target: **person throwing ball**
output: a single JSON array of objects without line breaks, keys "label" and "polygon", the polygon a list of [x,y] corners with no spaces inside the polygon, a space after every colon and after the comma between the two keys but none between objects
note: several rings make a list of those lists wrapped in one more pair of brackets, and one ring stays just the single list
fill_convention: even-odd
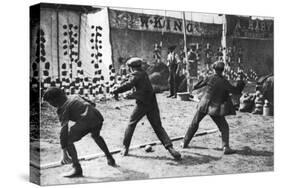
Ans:
[{"label": "person throwing ball", "polygon": [[229,126],[224,116],[231,115],[236,115],[235,110],[231,102],[230,93],[236,94],[240,94],[245,86],[245,82],[241,80],[238,81],[236,86],[231,85],[228,80],[223,77],[223,73],[225,65],[222,61],[218,61],[214,63],[213,67],[216,73],[199,81],[196,85],[195,83],[193,90],[205,87],[204,93],[197,107],[195,114],[191,123],[186,133],[182,144],[183,148],[188,148],[189,144],[197,130],[198,130],[200,121],[208,114],[216,124],[221,132],[222,142],[222,147],[224,154],[231,154],[235,153],[235,150],[232,150],[229,145]]},{"label": "person throwing ball", "polygon": [[143,62],[142,59],[135,57],[129,59],[126,63],[128,66],[131,72],[129,80],[113,91],[115,98],[118,98],[118,94],[129,90],[135,87],[135,91],[133,94],[133,98],[136,99],[136,104],[135,108],[132,113],[127,127],[125,133],[123,144],[123,149],[120,155],[126,156],[128,155],[130,143],[135,129],[138,122],[146,115],[148,120],[149,121],[157,136],[161,142],[170,153],[176,160],[180,160],[182,155],[173,148],[171,140],[162,126],[157,100],[147,73],[143,70],[141,66]]},{"label": "person throwing ball", "polygon": [[[62,159],[61,163],[64,164],[72,162],[73,166],[73,170],[69,173],[63,176],[68,177],[78,177],[83,175],[81,166],[79,162],[76,149],[73,143],[79,140],[83,137],[89,133],[91,133],[91,136],[100,148],[105,154],[107,158],[107,163],[111,166],[116,166],[115,161],[108,149],[106,144],[104,140],[100,135],[100,131],[102,127],[103,123],[103,117],[99,111],[95,108],[95,104],[79,96],[72,96],[68,98],[63,91],[59,88],[53,87],[48,88],[43,97],[43,100],[48,102],[51,105],[57,108],[57,113],[61,124],[60,139],[60,143],[63,151]],[[75,122],[75,124],[69,128],[69,120]]]}]

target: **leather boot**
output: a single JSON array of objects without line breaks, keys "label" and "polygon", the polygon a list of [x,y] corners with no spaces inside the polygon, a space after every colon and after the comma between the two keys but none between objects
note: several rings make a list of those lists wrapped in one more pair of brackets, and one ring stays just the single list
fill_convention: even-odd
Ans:
[{"label": "leather boot", "polygon": [[82,169],[80,164],[75,164],[77,165],[73,165],[73,169],[68,173],[65,174],[64,177],[72,178],[77,177],[82,177],[83,175]]},{"label": "leather boot", "polygon": [[171,94],[167,96],[167,98],[171,98],[173,95],[172,96]]},{"label": "leather boot", "polygon": [[167,149],[172,156],[173,156],[175,160],[181,160],[181,154],[174,149],[173,147],[171,147],[167,148]]},{"label": "leather boot", "polygon": [[114,166],[112,167],[116,166],[116,163],[113,157],[112,156],[108,156],[107,159],[107,164],[110,166]]},{"label": "leather boot", "polygon": [[223,151],[225,155],[228,155],[236,153],[236,151],[231,149],[229,146],[225,146],[224,148],[223,146]]}]

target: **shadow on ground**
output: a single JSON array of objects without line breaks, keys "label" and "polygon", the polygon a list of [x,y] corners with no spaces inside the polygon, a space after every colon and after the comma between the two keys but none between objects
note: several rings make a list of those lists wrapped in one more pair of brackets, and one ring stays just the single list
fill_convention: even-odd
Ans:
[{"label": "shadow on ground", "polygon": [[[241,149],[235,149],[236,153],[234,154],[237,154],[247,156],[273,156],[274,153],[270,151],[266,151],[262,150],[263,151],[251,149],[250,147],[246,146]],[[212,149],[210,150],[222,151],[222,149],[220,148],[210,148],[198,146],[192,146],[188,148],[193,149],[204,149],[208,150]]]},{"label": "shadow on ground", "polygon": [[244,147],[244,148],[240,150],[236,150],[236,154],[247,156],[262,156],[266,157],[269,156],[273,156],[273,152],[269,151],[263,151],[265,150],[260,151],[258,150],[254,150],[249,147]]},{"label": "shadow on ground", "polygon": [[213,156],[196,153],[192,153],[193,156],[187,155],[182,155],[182,159],[178,161],[174,160],[171,156],[171,158],[163,156],[159,157],[160,156],[155,156],[137,155],[129,155],[132,157],[138,158],[146,160],[159,160],[166,161],[166,164],[174,166],[183,166],[181,165],[190,166],[195,165],[208,163],[212,161],[216,161],[222,158],[220,157],[215,157]]},{"label": "shadow on ground", "polygon": [[106,176],[108,177],[100,177],[88,176],[84,176],[85,180],[91,181],[91,180],[104,182],[109,181],[116,181],[129,180],[134,179],[132,180],[145,179],[149,178],[149,175],[146,173],[140,172],[117,165],[118,166],[114,167],[119,172],[114,173],[112,177]]}]

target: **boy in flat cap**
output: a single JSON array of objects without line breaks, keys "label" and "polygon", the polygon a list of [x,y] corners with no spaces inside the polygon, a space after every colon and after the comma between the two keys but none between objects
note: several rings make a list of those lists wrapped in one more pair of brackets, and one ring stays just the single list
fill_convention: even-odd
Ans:
[{"label": "boy in flat cap", "polygon": [[141,67],[143,61],[139,58],[135,57],[128,59],[127,64],[132,72],[128,81],[112,92],[118,96],[118,94],[129,90],[134,87],[135,89],[135,93],[133,93],[133,96],[136,100],[136,106],[130,118],[129,123],[126,129],[124,138],[123,143],[124,148],[121,153],[124,156],[128,155],[129,148],[132,137],[136,126],[139,121],[146,115],[149,121],[157,136],[162,143],[165,147],[176,160],[181,159],[181,155],[173,148],[171,140],[162,126],[159,111],[157,100],[150,81],[146,72]]},{"label": "boy in flat cap", "polygon": [[[215,74],[200,81],[194,85],[194,90],[202,87],[206,87],[204,94],[199,103],[197,107],[197,110],[189,127],[184,138],[183,144],[183,148],[187,148],[191,140],[198,129],[200,121],[208,114],[216,124],[221,132],[222,138],[222,142],[224,154],[231,154],[236,152],[229,147],[229,127],[227,122],[225,118],[226,115],[235,115],[235,110],[231,102],[230,98],[229,93],[240,94],[246,84],[241,80],[237,82],[237,86],[233,86],[224,78],[222,74],[224,70],[224,63],[220,61],[215,62],[213,67],[215,71]],[[230,104],[228,105],[222,105],[224,104]]]},{"label": "boy in flat cap", "polygon": [[[65,177],[77,177],[82,176],[82,169],[78,159],[77,152],[73,142],[79,141],[83,137],[89,133],[91,133],[91,136],[100,148],[105,154],[107,158],[107,163],[111,166],[116,166],[115,161],[108,149],[106,144],[104,140],[100,135],[100,131],[102,127],[103,121],[103,117],[99,111],[95,108],[95,104],[88,100],[79,96],[75,96],[67,97],[61,88],[53,87],[48,88],[43,97],[43,99],[53,106],[57,108],[57,112],[61,126],[60,138],[60,142],[63,152],[62,160],[62,164],[72,162],[73,166],[73,170],[68,174],[65,175]],[[69,128],[69,120],[75,122],[75,124]]]}]

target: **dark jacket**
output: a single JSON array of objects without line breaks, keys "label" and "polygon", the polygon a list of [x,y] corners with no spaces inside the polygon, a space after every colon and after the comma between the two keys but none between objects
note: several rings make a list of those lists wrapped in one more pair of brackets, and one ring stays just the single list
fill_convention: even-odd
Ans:
[{"label": "dark jacket", "polygon": [[153,101],[155,96],[154,91],[148,76],[146,72],[143,70],[137,70],[130,74],[129,77],[128,81],[124,83],[118,88],[114,91],[112,92],[115,94],[122,93],[129,90],[133,88],[135,88],[135,91],[132,96],[139,102],[143,104],[150,105]]},{"label": "dark jacket", "polygon": [[[194,85],[194,89],[198,89],[202,87],[206,86],[206,88],[202,98],[201,99],[198,105],[198,110],[199,110],[204,113],[217,116],[220,115],[229,115],[229,113],[235,114],[235,110],[231,102],[229,94],[231,93],[236,94],[240,94],[246,84],[242,81],[238,81],[237,85],[236,86],[232,86],[224,77],[220,75],[215,74],[211,76],[199,81],[198,83]],[[225,108],[221,105],[226,103],[224,102],[229,102],[230,104],[227,109],[222,109],[220,108]],[[226,112],[221,112],[223,111],[228,111]]]},{"label": "dark jacket", "polygon": [[98,124],[104,120],[103,117],[99,111],[92,104],[81,97],[76,95],[74,96],[69,97],[63,105],[57,109],[57,113],[60,121],[62,125],[63,126],[67,125],[69,121],[77,122],[80,121],[84,121],[91,122],[91,124],[95,124],[96,123]]},{"label": "dark jacket", "polygon": [[198,67],[197,58],[197,54],[193,51],[189,51],[187,56],[188,64],[188,68],[189,76],[193,77],[197,77]]}]

